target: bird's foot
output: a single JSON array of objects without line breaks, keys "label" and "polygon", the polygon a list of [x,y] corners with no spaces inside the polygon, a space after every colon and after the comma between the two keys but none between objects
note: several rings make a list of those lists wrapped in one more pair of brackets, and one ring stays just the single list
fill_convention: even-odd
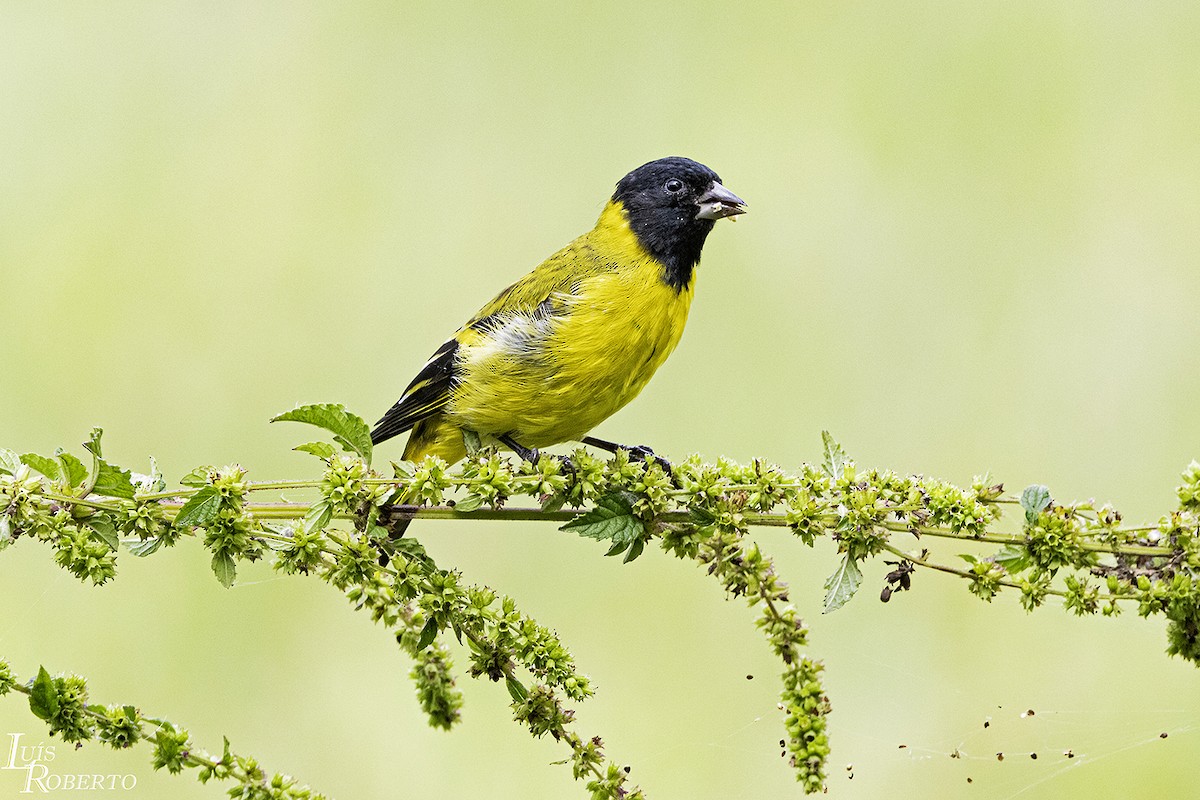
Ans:
[{"label": "bird's foot", "polygon": [[666,459],[654,453],[652,449],[645,445],[638,445],[627,449],[631,459],[648,463],[652,461],[658,465],[668,476],[673,476],[673,471],[671,463]]},{"label": "bird's foot", "polygon": [[646,463],[653,461],[669,475],[674,480],[674,474],[670,462],[660,456],[656,455],[650,447],[645,445],[629,446],[589,436],[585,436],[580,440],[583,444],[599,448],[614,454],[619,451],[625,451],[632,460],[639,461]]}]

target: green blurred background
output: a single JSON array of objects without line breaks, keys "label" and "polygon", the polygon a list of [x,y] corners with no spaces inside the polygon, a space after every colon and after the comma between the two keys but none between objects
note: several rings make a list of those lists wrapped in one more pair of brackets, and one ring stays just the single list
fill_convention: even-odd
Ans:
[{"label": "green blurred background", "polygon": [[[98,424],[114,461],[144,471],[152,453],[172,479],[198,464],[242,462],[255,478],[314,476],[315,461],[289,451],[305,434],[265,420],[297,402],[340,401],[374,421],[443,338],[493,293],[590,225],[617,178],[648,159],[682,153],[713,166],[752,212],[709,238],[687,335],[646,393],[597,432],[615,440],[650,443],[663,454],[770,458],[787,467],[819,457],[820,429],[830,429],[859,462],[966,482],[988,469],[1012,489],[1042,481],[1062,500],[1098,497],[1140,522],[1169,510],[1178,473],[1200,450],[1200,143],[1200,6],[1180,3],[1004,2],[702,4],[410,3],[4,3],[0,16],[0,445],[23,452],[75,447]],[[425,727],[396,646],[324,584],[244,567],[238,587],[222,590],[193,541],[145,561],[122,557],[117,582],[101,589],[81,586],[28,541],[0,557],[0,651],[26,677],[40,664],[89,676],[95,701],[132,703],[186,725],[202,745],[219,749],[221,738],[336,797],[583,797],[552,741],[533,741],[510,722],[504,687],[464,679],[465,722],[449,735]],[[985,606],[956,581],[918,574],[915,591],[879,604],[884,565],[869,565],[862,595],[834,616],[819,615],[823,579],[836,562],[828,542],[810,551],[778,531],[760,534],[810,621],[834,706],[831,797],[1183,797],[1195,792],[1200,674],[1166,655],[1160,621],[1075,619],[1053,605],[1027,617],[1009,594]],[[418,534],[440,561],[507,593],[564,637],[601,692],[579,709],[580,731],[599,734],[653,798],[752,798],[800,795],[777,750],[776,667],[744,609],[695,568],[653,552],[627,567],[553,526],[426,523]],[[59,746],[58,771],[136,774],[134,797],[218,798],[222,789],[151,772],[146,753]],[[45,742],[45,729],[13,698],[0,702],[0,732]],[[16,796],[18,773],[0,773],[0,796]]]}]

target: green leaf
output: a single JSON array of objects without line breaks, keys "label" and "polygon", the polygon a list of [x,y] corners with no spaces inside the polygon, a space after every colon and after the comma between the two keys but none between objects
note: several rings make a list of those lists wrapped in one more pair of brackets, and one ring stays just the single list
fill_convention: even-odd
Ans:
[{"label": "green leaf", "polygon": [[841,446],[836,442],[828,431],[822,431],[822,439],[824,447],[824,457],[822,465],[823,471],[834,481],[839,480],[845,472],[845,466],[849,460]]},{"label": "green leaf", "polygon": [[61,467],[57,460],[32,453],[27,453],[20,456],[21,462],[53,481],[60,481],[62,477]]},{"label": "green leaf", "polygon": [[161,537],[153,537],[148,539],[136,541],[127,545],[128,551],[133,555],[139,557],[143,557],[151,555],[159,549],[163,543]]},{"label": "green leaf", "polygon": [[218,580],[225,588],[229,588],[233,585],[236,575],[236,566],[234,561],[228,552],[222,551],[214,554],[211,565],[214,573]]},{"label": "green leaf", "polygon": [[84,448],[96,458],[98,459],[102,457],[101,444],[101,440],[103,429],[94,426],[87,441],[83,443]]},{"label": "green leaf", "polygon": [[972,565],[978,563],[978,559],[974,556],[969,554],[958,554],[958,557],[962,559],[968,563]]},{"label": "green leaf", "polygon": [[4,472],[8,474],[13,474],[18,470],[22,463],[19,455],[9,449],[0,448],[0,472]]},{"label": "green leaf", "polygon": [[423,545],[415,538],[408,536],[400,538],[392,538],[392,532],[381,526],[376,525],[368,530],[368,537],[377,543],[378,547],[390,556],[402,556],[424,565],[430,569],[436,568],[436,564],[427,553]]},{"label": "green leaf", "polygon": [[332,506],[324,499],[313,504],[306,513],[303,519],[303,528],[305,532],[310,533],[324,529],[332,520],[333,512]]},{"label": "green leaf", "polygon": [[553,513],[561,510],[564,506],[567,499],[564,494],[556,493],[545,496],[547,497],[541,502],[541,511],[547,513]]},{"label": "green leaf", "polygon": [[119,546],[119,536],[115,524],[107,514],[100,513],[94,515],[86,520],[86,524],[91,528],[95,535],[107,544],[111,550],[115,552]]},{"label": "green leaf", "polygon": [[847,554],[838,568],[825,582],[826,595],[825,600],[825,607],[822,613],[829,613],[838,609],[851,599],[858,589],[862,580],[862,574],[856,562]]},{"label": "green leaf", "polygon": [[431,644],[432,644],[438,633],[439,629],[435,619],[430,618],[426,623],[421,632],[416,648],[418,652],[423,650]]},{"label": "green leaf", "polygon": [[415,470],[415,463],[410,461],[390,461],[395,477],[408,481],[413,477]]},{"label": "green leaf", "polygon": [[506,676],[506,687],[514,701],[518,703],[523,702],[527,697],[528,693],[524,686],[512,676]]},{"label": "green leaf", "polygon": [[149,458],[151,470],[148,479],[146,492],[150,493],[156,493],[165,491],[166,483],[155,458],[151,455]]},{"label": "green leaf", "polygon": [[1010,574],[1015,574],[1025,570],[1032,565],[1032,561],[1026,549],[1020,545],[1010,544],[1000,549],[992,558],[995,563],[999,564]]},{"label": "green leaf", "polygon": [[126,499],[133,499],[135,492],[135,488],[132,482],[130,470],[123,470],[100,459],[97,464],[97,472],[95,482],[92,490],[95,494]]},{"label": "green leaf", "polygon": [[292,450],[309,453],[325,460],[332,458],[336,451],[332,445],[326,442],[312,442],[296,446]]},{"label": "green leaf", "polygon": [[630,543],[626,541],[617,541],[605,552],[605,557],[612,557],[620,554],[630,547]]},{"label": "green leaf", "polygon": [[456,512],[465,513],[469,513],[477,510],[485,504],[483,497],[474,493],[469,493],[464,498],[457,500],[454,507]]},{"label": "green leaf", "polygon": [[465,448],[469,456],[477,453],[483,447],[480,435],[475,431],[463,428],[462,431],[462,436]]},{"label": "green leaf", "polygon": [[70,487],[77,487],[82,485],[88,477],[88,470],[82,461],[72,454],[58,449],[55,454],[62,468],[62,473]]},{"label": "green leaf", "polygon": [[368,462],[371,460],[372,448],[370,429],[362,418],[348,411],[340,404],[313,404],[301,406],[272,418],[270,422],[287,421],[295,421],[313,425],[329,431],[334,435],[334,439],[348,451],[355,452]]},{"label": "green leaf", "polygon": [[175,524],[180,527],[205,525],[216,519],[222,504],[222,498],[215,486],[206,486],[202,488],[185,503],[178,513],[175,519]]},{"label": "green leaf", "polygon": [[44,667],[40,665],[38,674],[32,685],[29,698],[30,708],[34,715],[45,721],[51,720],[59,711],[59,700],[57,690],[54,681]]},{"label": "green leaf", "polygon": [[202,466],[194,469],[180,479],[179,483],[184,486],[195,488],[206,486],[209,481],[209,474],[215,469],[211,466]]},{"label": "green leaf", "polygon": [[231,752],[231,746],[227,736],[223,736],[223,754],[220,763],[227,766],[233,766],[233,758]]},{"label": "green leaf", "polygon": [[630,563],[641,555],[644,549],[646,539],[643,537],[639,537],[633,541],[629,548],[628,552],[624,558],[622,563]]},{"label": "green leaf", "polygon": [[1028,487],[1023,491],[1020,500],[1020,504],[1025,511],[1026,519],[1030,524],[1035,522],[1038,515],[1050,505],[1051,499],[1049,490],[1046,486],[1036,484]]},{"label": "green leaf", "polygon": [[563,525],[559,529],[574,531],[581,536],[602,541],[611,541],[614,545],[607,555],[614,555],[621,552],[635,542],[645,537],[646,532],[644,522],[633,513],[633,505],[637,497],[626,491],[616,491],[599,498],[594,508],[577,516]]},{"label": "green leaf", "polygon": [[412,558],[433,564],[422,544],[416,539],[408,536],[398,539],[389,539],[390,544],[394,552],[399,553]]}]

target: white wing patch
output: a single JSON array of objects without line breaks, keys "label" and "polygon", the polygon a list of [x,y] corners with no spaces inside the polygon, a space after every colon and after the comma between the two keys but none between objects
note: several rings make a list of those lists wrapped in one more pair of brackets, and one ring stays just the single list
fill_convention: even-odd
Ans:
[{"label": "white wing patch", "polygon": [[479,329],[484,335],[482,340],[470,347],[465,360],[479,366],[495,360],[534,362],[541,361],[545,354],[545,343],[562,321],[562,308],[577,298],[570,294],[556,292],[531,311],[514,311],[492,319]]},{"label": "white wing patch", "polygon": [[489,327],[483,340],[470,348],[467,359],[473,362],[488,361],[497,357],[506,359],[535,360],[542,354],[544,340],[549,336],[556,324],[553,318],[518,313],[511,316],[495,327]]}]

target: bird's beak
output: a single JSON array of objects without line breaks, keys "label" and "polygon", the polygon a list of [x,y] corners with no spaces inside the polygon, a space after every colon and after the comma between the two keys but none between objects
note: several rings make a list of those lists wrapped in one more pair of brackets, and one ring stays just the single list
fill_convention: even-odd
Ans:
[{"label": "bird's beak", "polygon": [[698,200],[701,208],[694,218],[712,220],[734,216],[746,213],[746,203],[718,182],[714,181],[707,191]]}]

